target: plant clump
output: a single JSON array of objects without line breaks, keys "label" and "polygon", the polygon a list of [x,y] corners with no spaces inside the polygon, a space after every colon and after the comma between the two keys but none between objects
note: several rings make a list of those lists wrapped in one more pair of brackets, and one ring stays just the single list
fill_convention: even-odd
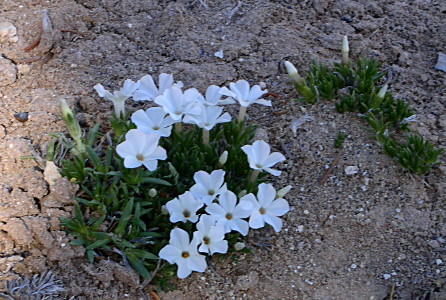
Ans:
[{"label": "plant clump", "polygon": [[[276,191],[272,184],[267,183],[267,172],[277,177],[282,172],[271,168],[286,159],[281,153],[271,151],[271,147],[264,140],[251,143],[257,126],[246,122],[246,110],[252,104],[272,105],[261,97],[267,92],[256,85],[252,87],[244,79],[231,84],[229,89],[210,85],[204,96],[194,88],[183,90],[183,83],[174,83],[172,75],[160,74],[158,88],[149,74],[137,82],[126,80],[123,88],[113,94],[100,85],[94,86],[99,95],[113,102],[115,108],[109,131],[101,132],[99,125],[93,126],[85,137],[81,137],[76,118],[66,103],[62,101],[62,112],[73,142],[61,134],[57,143],[52,143],[48,153],[60,163],[60,172],[81,187],[74,204],[75,213],[73,218],[62,218],[63,227],[75,237],[71,244],[85,247],[87,257],[91,263],[98,257],[120,259],[147,280],[155,279],[158,284],[169,286],[167,281],[175,272],[179,278],[185,278],[194,271],[203,273],[208,263],[207,256],[247,250],[242,242],[251,227],[255,229],[270,225],[277,232],[284,226],[280,217],[289,211],[288,201],[282,199],[291,187]],[[132,96],[135,101],[145,101],[149,107],[130,114],[125,109],[125,101]],[[222,105],[240,103],[239,119],[233,121]],[[64,149],[65,159],[58,153],[59,149]]]},{"label": "plant clump", "polygon": [[[297,70],[291,62],[285,62],[285,66],[297,92],[301,100],[313,105],[321,100],[337,100],[334,107],[339,113],[350,112],[357,112],[370,126],[374,133],[374,137],[383,147],[384,151],[403,167],[419,175],[425,174],[434,166],[439,164],[438,158],[443,149],[437,149],[420,135],[410,132],[409,123],[416,120],[415,112],[406,101],[394,98],[391,92],[389,92],[387,84],[380,86],[380,82],[384,75],[380,70],[381,64],[376,59],[359,58],[355,64],[348,56],[349,50],[347,37],[344,37],[342,45],[342,63],[336,63],[331,67],[314,61],[305,78],[300,76]],[[339,147],[342,143],[338,138],[335,143],[335,147]]]}]

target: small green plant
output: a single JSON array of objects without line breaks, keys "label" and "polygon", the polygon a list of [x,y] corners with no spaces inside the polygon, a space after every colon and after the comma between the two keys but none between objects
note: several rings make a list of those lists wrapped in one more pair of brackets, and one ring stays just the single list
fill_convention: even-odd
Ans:
[{"label": "small green plant", "polygon": [[[415,112],[406,101],[400,99],[396,100],[391,93],[387,91],[387,84],[379,87],[379,83],[384,75],[380,70],[380,64],[376,59],[359,58],[355,65],[348,57],[348,41],[346,36],[343,41],[342,54],[342,62],[330,67],[314,62],[310,68],[305,78],[301,77],[294,66],[289,62],[285,62],[285,66],[302,101],[312,104],[317,103],[319,99],[338,100],[335,104],[335,108],[339,113],[350,112],[356,112],[362,115],[363,119],[368,123],[374,132],[374,138],[383,145],[385,152],[395,159],[403,167],[419,175],[426,173],[435,165],[439,163],[438,159],[443,150],[435,149],[433,145],[419,136],[412,134],[401,135],[401,133],[410,132],[409,123],[415,120]],[[397,142],[402,139],[406,139],[405,143]]]},{"label": "small green plant", "polygon": [[337,136],[334,141],[334,148],[339,149],[341,149],[343,146],[343,141],[344,143],[346,136],[347,138],[347,134],[341,131],[339,131]]},{"label": "small green plant", "polygon": [[[289,210],[288,203],[282,198],[290,189],[276,191],[271,184],[266,184],[268,173],[278,176],[281,172],[270,167],[284,160],[284,156],[277,152],[270,153],[270,146],[264,141],[252,141],[257,126],[246,123],[245,116],[247,108],[252,103],[271,105],[269,101],[260,98],[267,91],[262,91],[258,85],[251,88],[245,80],[230,84],[231,89],[209,86],[204,98],[195,88],[184,91],[173,81],[172,75],[160,74],[160,84],[165,90],[154,89],[152,76],[146,76],[136,83],[128,79],[121,90],[110,93],[100,85],[94,86],[99,95],[113,101],[116,113],[110,120],[111,131],[102,132],[97,124],[84,137],[71,109],[63,102],[61,107],[71,138],[57,134],[58,140],[51,144],[48,157],[60,162],[61,174],[80,186],[74,207],[74,218],[61,218],[61,225],[76,238],[70,244],[84,247],[88,258],[91,263],[99,256],[122,260],[126,266],[131,267],[147,280],[155,279],[156,283],[162,287],[168,287],[168,279],[174,275],[175,264],[178,265],[177,276],[184,279],[193,271],[203,272],[206,268],[205,254],[234,252],[242,237],[247,235],[249,228],[262,228],[267,222],[278,232],[282,226],[282,221],[278,218]],[[151,100],[160,106],[137,111],[132,114],[126,113],[124,103],[129,96],[138,101]],[[224,112],[221,105],[237,102],[241,105],[238,120],[232,122],[230,115]],[[268,208],[272,202],[276,207],[269,212]],[[160,264],[160,259],[167,260],[170,264]],[[238,92],[248,90],[249,96]],[[221,100],[222,94],[228,95],[227,99]]]}]

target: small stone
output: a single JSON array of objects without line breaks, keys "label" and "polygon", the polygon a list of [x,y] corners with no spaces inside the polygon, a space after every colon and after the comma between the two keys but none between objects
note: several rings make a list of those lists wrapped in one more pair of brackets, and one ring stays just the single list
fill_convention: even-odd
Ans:
[{"label": "small stone", "polygon": [[446,54],[441,52],[438,52],[438,58],[436,66],[435,64],[435,69],[445,72],[446,72]]},{"label": "small stone", "polygon": [[389,274],[384,274],[383,276],[385,280],[387,280],[391,278],[391,275]]},{"label": "small stone", "polygon": [[22,112],[14,114],[15,119],[22,123],[27,121],[29,116],[29,113],[27,112]]},{"label": "small stone", "polygon": [[299,225],[297,229],[298,232],[301,233],[304,231],[304,226],[303,225]]},{"label": "small stone", "polygon": [[436,259],[436,261],[435,261],[437,265],[440,265],[444,262],[440,259]]},{"label": "small stone", "polygon": [[352,269],[356,269],[357,267],[357,265],[355,264],[353,264],[349,267]]},{"label": "small stone", "polygon": [[16,66],[13,62],[8,59],[4,58],[0,56],[0,87],[9,85],[17,81],[17,70]]},{"label": "small stone", "polygon": [[427,243],[430,247],[434,248],[438,248],[440,247],[440,243],[438,241],[434,240],[429,240]]},{"label": "small stone", "polygon": [[266,83],[262,81],[263,82],[259,82],[259,85],[261,89],[265,89],[266,87]]},{"label": "small stone", "polygon": [[350,23],[354,21],[352,20],[351,16],[347,15],[344,15],[341,19],[341,20],[347,22],[345,23]]},{"label": "small stone", "polygon": [[359,169],[357,166],[347,166],[345,169],[345,173],[348,175],[353,175],[357,173],[358,173]]},{"label": "small stone", "polygon": [[8,22],[0,22],[0,42],[2,41],[6,41],[14,43],[18,41],[17,33],[17,29],[16,28],[12,23]]},{"label": "small stone", "polygon": [[224,57],[223,50],[221,50],[214,53],[215,58],[216,57],[222,59]]}]

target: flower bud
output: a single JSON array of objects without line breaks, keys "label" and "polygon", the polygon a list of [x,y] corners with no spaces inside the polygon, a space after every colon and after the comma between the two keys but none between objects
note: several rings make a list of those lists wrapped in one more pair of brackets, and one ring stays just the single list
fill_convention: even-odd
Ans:
[{"label": "flower bud", "polygon": [[149,191],[149,197],[153,198],[154,197],[157,195],[157,190],[153,188],[152,187]]},{"label": "flower bud", "polygon": [[164,215],[169,215],[169,212],[166,206],[167,205],[163,205],[161,208],[161,213]]},{"label": "flower bud", "polygon": [[292,186],[290,185],[287,186],[279,190],[276,195],[276,199],[278,198],[282,198],[291,190]]},{"label": "flower bud", "polygon": [[242,190],[238,195],[239,199],[240,198],[244,197],[247,193],[247,191],[246,190]]},{"label": "flower bud", "polygon": [[384,98],[388,88],[388,85],[386,84],[384,85],[383,85],[377,95],[380,99],[383,99]]},{"label": "flower bud", "polygon": [[285,67],[288,73],[288,74],[293,82],[294,83],[300,83],[304,80],[303,79],[299,74],[297,70],[294,65],[290,62],[289,61],[285,61],[284,64]]},{"label": "flower bud", "polygon": [[347,64],[349,63],[349,43],[347,35],[346,34],[343,38],[342,47],[342,63]]},{"label": "flower bud", "polygon": [[241,242],[236,242],[238,243],[234,244],[234,249],[237,251],[239,251],[245,248],[246,244],[245,246],[245,243]]},{"label": "flower bud", "polygon": [[76,143],[76,147],[79,152],[84,152],[85,150],[82,140],[82,131],[79,124],[78,120],[75,117],[73,112],[70,108],[67,103],[64,99],[60,99],[60,106],[62,114],[62,117],[66,125],[71,136],[75,142]]},{"label": "flower bud", "polygon": [[224,151],[221,155],[219,159],[219,165],[223,165],[222,166],[227,162],[228,156],[228,151]]}]

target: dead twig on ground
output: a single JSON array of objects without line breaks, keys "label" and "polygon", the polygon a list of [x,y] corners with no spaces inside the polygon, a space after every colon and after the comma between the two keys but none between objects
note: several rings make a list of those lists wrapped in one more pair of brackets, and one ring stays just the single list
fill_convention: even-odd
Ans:
[{"label": "dead twig on ground", "polygon": [[48,10],[43,10],[43,14],[39,28],[39,32],[37,38],[29,45],[23,49],[26,53],[36,48],[40,43],[44,32],[51,31],[53,28],[49,15]]},{"label": "dead twig on ground", "polygon": [[[150,277],[145,279],[141,284],[139,288],[139,290],[141,297],[145,300],[150,300],[144,292],[144,288],[146,288],[150,283],[156,275],[163,265],[161,264],[162,260],[160,259],[159,258],[156,269],[150,273]],[[160,299],[154,291],[151,291],[149,292],[153,298],[154,300]]]},{"label": "dead twig on ground", "polygon": [[342,154],[342,151],[340,151],[337,155],[334,161],[330,167],[322,178],[319,183],[322,185],[326,182],[329,176],[333,171],[335,167],[338,163]]}]

